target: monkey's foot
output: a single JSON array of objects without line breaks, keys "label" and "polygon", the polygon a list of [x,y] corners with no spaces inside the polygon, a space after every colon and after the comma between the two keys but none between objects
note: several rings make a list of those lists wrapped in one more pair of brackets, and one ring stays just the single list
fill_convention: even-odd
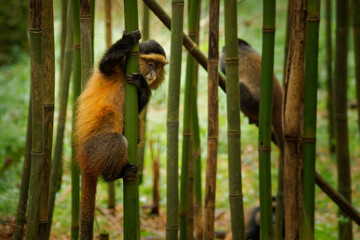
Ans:
[{"label": "monkey's foot", "polygon": [[124,30],[123,35],[123,39],[125,39],[129,40],[131,44],[134,44],[138,42],[141,37],[141,33],[140,30],[136,30],[129,33],[126,33]]},{"label": "monkey's foot", "polygon": [[136,175],[138,171],[138,166],[134,164],[128,164],[123,167],[121,172],[119,176],[119,178],[122,178],[126,180],[131,180],[136,179]]}]

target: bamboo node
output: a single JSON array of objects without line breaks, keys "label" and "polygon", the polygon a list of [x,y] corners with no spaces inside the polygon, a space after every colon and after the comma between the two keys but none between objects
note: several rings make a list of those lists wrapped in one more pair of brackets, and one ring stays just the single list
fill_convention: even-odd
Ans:
[{"label": "bamboo node", "polygon": [[316,142],[316,138],[303,138],[303,142],[314,143]]},{"label": "bamboo node", "polygon": [[42,33],[42,30],[38,28],[29,28],[29,32],[32,33],[38,34]]},{"label": "bamboo node", "polygon": [[347,120],[347,115],[345,114],[335,114],[334,118],[337,120]]},{"label": "bamboo node", "polygon": [[80,49],[81,47],[81,45],[79,44],[74,44],[74,49]]},{"label": "bamboo node", "polygon": [[320,20],[320,18],[318,17],[308,17],[307,20],[309,22],[319,22]]},{"label": "bamboo node", "polygon": [[188,36],[192,37],[196,37],[196,32],[194,31],[189,31],[188,34]]},{"label": "bamboo node", "polygon": [[235,136],[240,136],[240,134],[241,136],[240,131],[234,131],[228,130],[228,135]]},{"label": "bamboo node", "polygon": [[183,135],[186,136],[191,136],[192,135],[191,131],[183,131]]},{"label": "bamboo node", "polygon": [[285,140],[289,142],[294,142],[299,141],[299,138],[297,137],[285,135]]},{"label": "bamboo node", "polygon": [[40,156],[44,156],[44,152],[37,152],[31,151],[31,155]]},{"label": "bamboo node", "polygon": [[54,109],[54,103],[49,103],[51,104],[44,104],[44,108],[47,108]]},{"label": "bamboo node", "polygon": [[87,15],[82,15],[82,17],[81,15],[79,19],[82,20],[91,20],[91,16]]},{"label": "bamboo node", "polygon": [[166,229],[173,230],[178,230],[178,225],[166,225]]},{"label": "bamboo node", "polygon": [[139,55],[139,51],[135,51],[137,52],[130,52],[130,55],[133,56],[138,56]]},{"label": "bamboo node", "polygon": [[123,180],[126,181],[136,181],[137,179],[137,177],[135,176],[126,176],[128,177],[123,177]]},{"label": "bamboo node", "polygon": [[193,43],[191,47],[193,47],[187,51],[190,53],[191,53],[197,49],[197,44]]},{"label": "bamboo node", "polygon": [[182,217],[186,217],[188,215],[185,213],[179,213],[179,216]]},{"label": "bamboo node", "polygon": [[179,124],[179,122],[177,121],[169,121],[168,119],[167,124],[167,126],[178,126]]},{"label": "bamboo node", "polygon": [[225,64],[234,64],[238,65],[239,60],[236,56],[236,58],[225,58]]},{"label": "bamboo node", "polygon": [[275,28],[263,28],[262,31],[264,33],[274,33],[275,32]]},{"label": "bamboo node", "polygon": [[79,230],[79,226],[71,226],[71,231],[78,231]]},{"label": "bamboo node", "polygon": [[271,147],[258,147],[258,151],[261,152],[270,152],[271,151]]},{"label": "bamboo node", "polygon": [[214,140],[218,141],[218,137],[216,136],[209,136],[206,138],[210,140]]},{"label": "bamboo node", "polygon": [[240,194],[229,194],[229,198],[231,199],[236,198],[242,198],[242,194],[238,193]]}]

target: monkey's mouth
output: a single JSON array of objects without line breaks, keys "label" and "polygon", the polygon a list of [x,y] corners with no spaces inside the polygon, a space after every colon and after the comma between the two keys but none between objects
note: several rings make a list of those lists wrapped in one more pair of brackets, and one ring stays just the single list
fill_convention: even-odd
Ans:
[{"label": "monkey's mouth", "polygon": [[147,84],[150,84],[156,80],[156,73],[154,71],[150,71],[146,76],[146,78],[145,76],[147,82],[149,83]]}]

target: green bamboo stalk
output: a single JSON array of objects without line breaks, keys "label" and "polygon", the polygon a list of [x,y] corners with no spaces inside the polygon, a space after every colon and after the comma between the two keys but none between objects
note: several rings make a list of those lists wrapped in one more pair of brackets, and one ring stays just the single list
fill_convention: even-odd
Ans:
[{"label": "green bamboo stalk", "polygon": [[245,239],[244,215],[243,204],[241,172],[241,147],[240,136],[241,132],[240,127],[240,95],[238,77],[238,52],[237,27],[235,27],[237,22],[237,2],[234,0],[226,0],[225,3],[225,47],[225,64],[227,76],[227,101],[228,135],[228,159],[229,163],[228,167],[229,171],[229,193],[231,216],[231,226],[233,239]]},{"label": "green bamboo stalk", "polygon": [[217,168],[218,136],[218,68],[219,54],[218,50],[219,30],[219,0],[211,0],[210,3],[209,26],[209,50],[208,57],[209,55],[208,64],[208,135],[207,154],[206,171],[205,194],[204,215],[203,224],[204,230],[203,239],[213,239],[214,235],[215,206],[216,190],[216,172]]},{"label": "green bamboo stalk", "polygon": [[52,151],[53,130],[54,110],[55,70],[54,41],[53,9],[53,1],[44,1],[43,4],[42,27],[43,28],[42,43],[43,48],[42,52],[43,56],[43,68],[44,90],[44,135],[45,139],[44,146],[44,164],[42,176],[42,188],[40,208],[40,213],[39,234],[41,239],[45,239],[47,235],[48,215],[49,181],[50,183],[50,170]]},{"label": "green bamboo stalk", "polygon": [[16,216],[16,222],[12,239],[15,240],[19,240],[23,239],[24,235],[24,225],[26,221],[25,217],[27,208],[28,194],[30,174],[31,164],[30,159],[31,161],[32,131],[32,123],[31,118],[32,120],[31,103],[31,98],[30,96],[28,113],[27,130],[26,141],[24,159],[22,176],[21,180],[19,200]]},{"label": "green bamboo stalk", "polygon": [[359,131],[360,129],[360,78],[360,1],[358,0],[352,0],[352,9],[353,39],[354,49],[355,63],[355,67],[356,87],[356,95],[358,110],[358,119]]},{"label": "green bamboo stalk", "polygon": [[304,73],[305,34],[306,18],[306,1],[302,0],[300,1],[294,1],[292,7],[293,15],[293,19],[290,26],[291,34],[288,58],[287,63],[287,72],[285,84],[285,89],[283,122],[285,139],[284,156],[284,182],[285,216],[285,239],[296,239],[300,234],[301,225],[302,193],[301,168],[301,161],[302,155],[300,151],[301,147],[301,131],[300,127],[301,117],[302,102],[304,82],[303,83]]},{"label": "green bamboo stalk", "polygon": [[[336,0],[336,44],[334,82],[333,86],[334,88],[334,107],[335,125],[336,147],[337,166],[338,174],[338,190],[351,204],[351,177],[349,151],[347,113],[347,57],[348,48],[349,2]],[[339,239],[342,240],[346,239],[351,240],[352,238],[352,226],[351,222],[341,210],[339,210]]]},{"label": "green bamboo stalk", "polygon": [[183,18],[184,0],[172,0],[172,12],[173,20],[171,24],[171,57],[170,62],[168,96],[167,109],[167,205],[166,216],[167,220],[166,227],[166,239],[169,240],[177,239],[179,226],[178,213],[179,209],[178,188],[178,139],[179,117],[179,103],[180,91],[181,69],[182,41]]},{"label": "green bamboo stalk", "polygon": [[[201,150],[199,124],[197,106],[197,75],[195,78],[193,89],[193,113],[192,122],[193,148],[193,152],[194,176],[194,218],[195,240],[201,240],[203,235],[202,226],[202,191],[201,186],[202,188],[201,181]],[[196,76],[198,69],[196,66]]]},{"label": "green bamboo stalk", "polygon": [[[191,126],[192,114],[193,110],[192,109],[193,105],[192,101],[192,91],[194,78],[195,64],[195,60],[188,52],[187,57],[186,75],[185,88],[184,109],[183,130],[183,138],[182,161],[181,179],[180,206],[180,239],[187,239],[188,234],[187,225],[187,217],[188,219],[187,211],[190,203],[192,205],[188,200],[189,187],[189,161],[192,161],[192,154],[191,150],[192,136]],[[199,1],[197,0],[191,0],[191,4],[189,1],[189,6],[190,10],[188,16],[188,29],[190,38],[195,42],[195,33],[197,24],[197,20]]]},{"label": "green bamboo stalk", "polygon": [[303,160],[303,204],[302,227],[302,239],[310,240],[314,239],[314,215],[315,193],[315,165],[316,143],[316,121],[317,99],[318,60],[319,29],[320,15],[320,0],[308,0],[307,5],[307,11],[306,44],[305,49],[306,53],[305,60],[305,76],[304,99],[304,109]]},{"label": "green bamboo stalk", "polygon": [[273,88],[273,83],[274,49],[275,27],[276,5],[275,0],[271,1],[267,1],[263,0],[263,41],[262,52],[261,75],[260,91],[259,122],[259,181],[260,203],[260,224],[261,238],[269,240],[272,238],[272,201],[271,178],[271,156],[272,110]]},{"label": "green bamboo stalk", "polygon": [[29,191],[29,200],[28,217],[26,235],[26,239],[35,239],[38,237],[38,233],[40,214],[40,207],[42,174],[44,163],[44,93],[42,73],[43,69],[42,48],[42,0],[30,0],[30,19],[29,23],[30,43],[31,78],[31,92],[32,114],[32,139],[31,162],[31,167]]},{"label": "green bamboo stalk", "polygon": [[333,70],[332,65],[333,61],[332,46],[332,26],[331,28],[332,23],[331,18],[332,20],[332,1],[327,0],[325,1],[326,13],[326,60],[327,82],[327,90],[328,94],[327,103],[328,118],[329,120],[328,124],[329,140],[329,145],[330,153],[335,153],[335,145],[336,141],[335,138],[334,115],[333,96],[334,98],[333,91]]},{"label": "green bamboo stalk", "polygon": [[49,239],[52,221],[53,212],[55,201],[56,192],[58,191],[59,181],[61,181],[61,172],[63,145],[64,133],[66,121],[67,103],[68,102],[69,86],[72,69],[73,59],[73,36],[72,5],[70,1],[68,1],[67,14],[67,19],[63,19],[63,21],[67,22],[66,34],[66,39],[64,51],[64,57],[60,82],[59,85],[59,100],[60,98],[59,107],[58,125],[57,128],[56,139],[51,168],[51,173],[49,190],[48,211],[48,220],[49,222],[47,228],[47,239]]},{"label": "green bamboo stalk", "polygon": [[80,0],[80,25],[81,47],[81,71],[82,69],[81,75],[82,89],[85,89],[86,83],[90,76],[92,67],[93,66],[92,61],[93,63],[92,51],[93,47],[92,42],[92,22],[91,13],[90,0]]},{"label": "green bamboo stalk", "polygon": [[[105,21],[106,27],[106,45],[108,49],[111,45],[112,41],[112,32],[111,13],[111,0],[106,0],[105,3]],[[108,200],[107,205],[112,214],[115,214],[115,182],[109,182],[108,185]]]},{"label": "green bamboo stalk", "polygon": [[91,41],[92,57],[92,67],[94,63],[94,33],[95,17],[95,0],[91,0],[90,4],[90,8],[91,24]]},{"label": "green bamboo stalk", "polygon": [[[62,72],[64,57],[65,48],[66,40],[66,33],[67,21],[66,23],[67,16],[68,0],[65,0],[61,1],[61,43],[60,62],[60,73]],[[60,77],[61,79],[61,76]]]},{"label": "green bamboo stalk", "polygon": [[77,240],[79,236],[79,228],[80,188],[80,171],[77,164],[76,159],[76,154],[74,146],[74,140],[76,112],[76,101],[81,92],[82,68],[81,60],[80,43],[80,2],[76,0],[72,0],[73,34],[74,53],[73,64],[73,108],[72,131],[72,149],[71,172],[72,196],[72,201],[71,210],[72,214],[71,227],[71,239]]},{"label": "green bamboo stalk", "polygon": [[194,238],[194,234],[193,236],[194,230],[194,206],[193,202],[194,196],[194,178],[193,157],[193,152],[192,145],[193,147],[192,139],[191,137],[189,145],[191,156],[189,157],[188,170],[188,184],[187,189],[188,187],[187,202],[187,212],[186,225],[187,223],[186,230],[186,235],[187,233],[186,239],[189,240],[193,240]]},{"label": "green bamboo stalk", "polygon": [[[145,107],[141,113],[140,116],[140,124],[143,124],[142,132],[140,133],[141,135],[142,143],[138,148],[138,154],[137,152],[139,167],[139,178],[138,180],[140,185],[142,183],[143,173],[144,162],[145,150],[145,140],[146,126],[147,108]],[[143,2],[143,8],[142,29],[142,41],[146,42],[149,38],[149,24],[150,18],[149,9]]]},{"label": "green bamboo stalk", "polygon": [[[139,228],[140,225],[139,218],[138,185],[136,176],[132,177],[124,178],[124,240],[130,240],[139,239],[140,235]],[[135,86],[130,84],[126,83],[125,90],[126,91],[125,98],[125,125],[124,134],[128,142],[128,154],[130,163],[137,164],[137,148],[138,126],[138,112],[137,91]],[[129,0],[124,0],[125,26],[125,31],[130,32],[138,29],[138,13],[137,2]],[[134,72],[138,72],[138,56],[132,55],[127,59],[126,68],[126,73],[127,75]],[[137,42],[131,51],[135,52],[139,52],[139,44]]]}]

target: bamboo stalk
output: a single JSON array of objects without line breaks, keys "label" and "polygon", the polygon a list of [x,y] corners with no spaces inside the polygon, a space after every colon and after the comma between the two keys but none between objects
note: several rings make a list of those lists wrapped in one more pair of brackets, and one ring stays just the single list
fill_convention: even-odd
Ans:
[{"label": "bamboo stalk", "polygon": [[359,0],[352,0],[352,9],[353,39],[354,46],[355,66],[356,90],[356,95],[358,110],[358,120],[359,130],[360,128],[360,4]]},{"label": "bamboo stalk", "polygon": [[183,22],[184,0],[172,0],[172,12],[173,20],[171,24],[171,44],[170,55],[172,56],[170,60],[169,80],[167,110],[167,201],[166,220],[167,218],[166,227],[166,240],[172,240],[177,239],[179,226],[178,214],[179,210],[178,189],[178,146],[179,112],[180,85],[181,75],[182,36],[181,35],[183,27]]},{"label": "bamboo stalk", "polygon": [[[106,45],[108,49],[111,45],[112,41],[112,28],[111,13],[111,9],[112,3],[111,5],[111,0],[105,0],[105,16],[106,40]],[[108,202],[107,204],[109,209],[114,216],[115,212],[115,182],[109,182],[108,185]]]},{"label": "bamboo stalk", "polygon": [[193,155],[193,148],[192,137],[190,140],[190,147],[191,156],[189,157],[188,172],[188,186],[187,207],[187,228],[186,226],[187,231],[187,235],[186,239],[189,240],[193,240],[194,238],[194,200],[194,180]]},{"label": "bamboo stalk", "polygon": [[80,190],[80,171],[76,162],[76,154],[74,146],[75,118],[76,120],[76,101],[81,92],[81,73],[82,73],[80,45],[80,3],[76,0],[72,0],[73,32],[74,55],[73,72],[73,101],[72,136],[72,149],[71,172],[72,196],[72,201],[71,210],[72,214],[71,227],[71,239],[78,240],[79,232],[79,224]]},{"label": "bamboo stalk", "polygon": [[28,113],[27,130],[26,141],[24,159],[22,176],[21,180],[19,200],[16,216],[16,222],[12,239],[15,240],[19,240],[23,239],[24,235],[24,225],[26,221],[25,215],[26,215],[28,196],[29,183],[31,167],[31,162],[32,130],[32,125],[31,98],[30,96]]},{"label": "bamboo stalk", "polygon": [[43,4],[42,27],[43,28],[42,41],[43,51],[42,49],[43,59],[43,68],[44,90],[44,135],[45,139],[44,146],[44,167],[42,175],[42,190],[40,208],[40,213],[39,234],[41,239],[45,239],[47,236],[48,214],[49,183],[50,181],[50,170],[52,151],[53,131],[54,109],[55,69],[54,42],[53,8],[53,1],[44,1]]},{"label": "bamboo stalk", "polygon": [[216,181],[218,142],[218,70],[219,54],[218,50],[219,30],[219,0],[210,0],[209,27],[209,50],[208,57],[209,55],[208,64],[208,133],[207,154],[206,171],[205,194],[204,215],[203,224],[204,230],[203,239],[213,239],[214,237],[215,204],[216,194]]},{"label": "bamboo stalk", "polygon": [[[195,65],[195,61],[193,57],[188,53],[187,55],[186,78],[185,85],[184,112],[183,127],[183,139],[181,179],[180,211],[180,239],[187,239],[187,235],[191,235],[187,229],[187,221],[188,217],[190,217],[187,213],[188,207],[193,204],[193,201],[189,202],[188,198],[189,188],[189,174],[189,161],[192,161],[192,150],[191,146],[192,142],[191,120],[192,120],[193,105],[192,92],[194,77]],[[193,41],[195,41],[195,32],[196,30],[199,1],[197,0],[193,0],[189,3],[188,26],[189,34]]]},{"label": "bamboo stalk", "polygon": [[[140,124],[143,124],[142,132],[139,134],[141,134],[141,138],[143,142],[138,148],[138,152],[139,174],[138,173],[139,177],[138,181],[140,185],[142,183],[143,173],[144,162],[145,150],[145,145],[146,137],[145,139],[146,131],[146,122],[147,112],[147,108],[146,106],[140,114]],[[142,41],[146,42],[149,38],[149,24],[150,18],[149,9],[143,2],[143,9],[142,30]]]},{"label": "bamboo stalk", "polygon": [[328,196],[333,202],[337,204],[340,209],[359,226],[360,226],[360,214],[357,209],[353,207],[349,201],[341,194],[337,191],[322,177],[316,172],[315,174],[316,178],[315,177],[316,183],[321,190],[328,195]]},{"label": "bamboo stalk", "polygon": [[227,0],[224,2],[225,10],[225,65],[227,76],[226,85],[228,86],[227,91],[227,102],[228,136],[228,159],[229,163],[228,167],[229,175],[229,193],[231,216],[231,227],[233,239],[245,239],[244,214],[243,205],[241,167],[241,147],[240,136],[241,132],[240,125],[240,97],[238,69],[239,60],[238,51],[237,27],[235,27],[237,22],[237,2],[234,0]]},{"label": "bamboo stalk", "polygon": [[[335,59],[334,86],[333,84],[334,92],[334,110],[335,126],[336,148],[338,179],[338,191],[351,203],[351,178],[348,135],[347,110],[346,103],[347,105],[347,62],[349,22],[348,16],[349,12],[349,1],[337,1],[336,3],[336,46]],[[341,240],[345,239],[350,240],[352,239],[352,226],[350,221],[344,221],[343,216],[346,220],[345,214],[340,209],[339,214],[339,239]]]},{"label": "bamboo stalk", "polygon": [[291,28],[291,34],[287,67],[287,72],[285,86],[285,90],[283,122],[285,139],[284,158],[284,177],[285,209],[285,239],[295,239],[300,236],[301,222],[301,207],[302,191],[301,168],[302,164],[301,159],[301,132],[300,125],[303,106],[301,102],[303,97],[304,59],[306,16],[306,5],[305,1],[294,1],[292,6],[293,10],[293,18]]},{"label": "bamboo stalk", "polygon": [[307,8],[308,12],[306,34],[306,45],[305,49],[306,53],[305,64],[305,76],[304,99],[304,124],[303,163],[304,161],[303,170],[303,199],[302,232],[302,239],[310,240],[314,239],[314,216],[315,194],[315,165],[316,143],[316,121],[317,99],[318,60],[319,31],[320,13],[320,0],[308,0]]},{"label": "bamboo stalk", "polygon": [[273,88],[273,83],[274,49],[275,27],[276,5],[275,1],[263,1],[263,43],[262,52],[261,75],[260,91],[259,122],[259,178],[260,200],[260,224],[261,238],[269,240],[272,238],[272,201],[271,178],[271,142],[272,110]]},{"label": "bamboo stalk", "polygon": [[67,15],[67,19],[62,20],[67,22],[66,34],[66,39],[64,51],[64,57],[62,69],[61,78],[59,86],[59,97],[60,101],[57,131],[56,138],[55,146],[53,155],[53,159],[51,167],[50,184],[49,188],[48,213],[48,220],[49,222],[47,228],[47,239],[49,239],[52,221],[53,212],[55,200],[56,193],[58,190],[59,183],[61,180],[61,172],[63,145],[64,133],[66,121],[67,104],[68,100],[69,90],[69,86],[72,69],[73,59],[73,37],[72,6],[69,0],[67,9],[68,11]]},{"label": "bamboo stalk", "polygon": [[[67,24],[66,20],[67,18],[68,0],[64,0],[62,1],[61,2],[61,43],[60,62],[60,73],[62,73],[63,64],[64,58],[65,47],[66,41],[66,31]],[[60,77],[61,79],[61,76]]]},{"label": "bamboo stalk", "polygon": [[[134,176],[123,178],[124,182],[124,240],[130,240],[139,239],[140,235],[139,208],[137,175]],[[138,126],[138,108],[137,91],[136,86],[126,83],[125,90],[125,125],[124,134],[128,142],[128,149],[129,163],[137,164],[137,148]],[[125,31],[130,32],[138,29],[138,16],[137,1],[124,0],[125,26]],[[126,68],[126,75],[134,72],[138,72],[139,65],[138,64],[138,56],[134,55],[130,55],[127,59]],[[139,50],[139,45],[137,42],[131,51],[137,53]]]},{"label": "bamboo stalk", "polygon": [[41,192],[42,174],[44,163],[44,94],[42,73],[43,69],[42,48],[42,0],[30,0],[30,18],[29,22],[30,44],[31,77],[31,88],[32,118],[32,139],[31,162],[31,167],[29,191],[29,196],[28,219],[26,234],[26,239],[35,239],[38,237],[38,233],[40,214],[40,206]]},{"label": "bamboo stalk", "polygon": [[91,24],[91,45],[92,53],[91,58],[92,62],[91,66],[93,66],[94,62],[94,33],[95,17],[95,0],[91,0],[90,4],[90,8]]},{"label": "bamboo stalk", "polygon": [[329,145],[330,153],[335,153],[335,145],[336,141],[335,138],[334,115],[333,96],[334,98],[333,89],[333,70],[332,65],[333,61],[332,46],[332,29],[331,25],[332,25],[331,21],[332,15],[332,1],[327,0],[325,1],[326,13],[326,60],[327,82],[327,90],[328,94],[327,103],[328,118],[329,120],[328,124],[329,140]]},{"label": "bamboo stalk", "polygon": [[90,0],[80,0],[80,19],[81,53],[81,71],[82,69],[81,75],[82,89],[85,89],[86,83],[90,76],[91,72],[93,59],[92,54],[93,45],[92,44],[92,26]]}]

